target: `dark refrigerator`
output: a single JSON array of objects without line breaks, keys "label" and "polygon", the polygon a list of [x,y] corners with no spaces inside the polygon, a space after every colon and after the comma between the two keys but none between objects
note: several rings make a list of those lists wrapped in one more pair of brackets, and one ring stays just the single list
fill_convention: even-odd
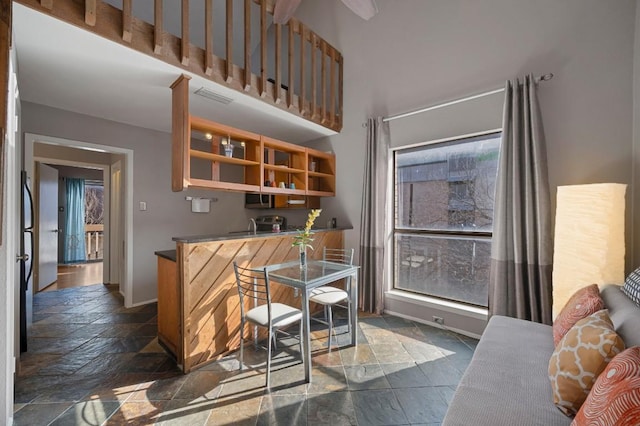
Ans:
[{"label": "dark refrigerator", "polygon": [[20,253],[18,258],[20,263],[20,351],[24,353],[27,349],[27,294],[33,270],[33,248],[34,244],[33,225],[33,200],[26,171],[21,171],[21,208],[20,227],[22,236],[20,246]]}]

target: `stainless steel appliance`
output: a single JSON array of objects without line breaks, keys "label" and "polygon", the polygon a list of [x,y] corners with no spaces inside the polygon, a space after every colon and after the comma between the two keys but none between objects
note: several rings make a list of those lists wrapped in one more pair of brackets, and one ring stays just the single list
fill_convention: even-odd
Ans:
[{"label": "stainless steel appliance", "polygon": [[268,232],[273,230],[274,224],[278,224],[281,231],[286,230],[287,224],[286,218],[282,216],[274,215],[267,215],[263,216],[259,216],[254,220],[256,220],[257,230],[259,232]]},{"label": "stainless steel appliance", "polygon": [[33,227],[33,200],[26,171],[21,171],[21,206],[20,229],[22,234],[18,259],[20,263],[20,316],[19,320],[20,326],[20,351],[24,353],[27,349],[27,293],[33,270],[33,248],[34,244]]},{"label": "stainless steel appliance", "polygon": [[272,194],[266,194],[246,193],[244,197],[244,207],[248,209],[270,209],[275,208],[275,200],[276,196]]},{"label": "stainless steel appliance", "polygon": [[275,196],[271,194],[249,193],[245,193],[245,208],[258,209],[269,209],[275,207]]}]

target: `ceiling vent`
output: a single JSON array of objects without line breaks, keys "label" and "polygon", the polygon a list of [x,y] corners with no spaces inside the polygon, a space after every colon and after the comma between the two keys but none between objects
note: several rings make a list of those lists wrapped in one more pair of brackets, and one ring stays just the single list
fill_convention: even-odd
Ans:
[{"label": "ceiling vent", "polygon": [[198,95],[222,104],[227,105],[233,102],[233,99],[222,95],[212,91],[204,87],[202,87],[194,92]]}]

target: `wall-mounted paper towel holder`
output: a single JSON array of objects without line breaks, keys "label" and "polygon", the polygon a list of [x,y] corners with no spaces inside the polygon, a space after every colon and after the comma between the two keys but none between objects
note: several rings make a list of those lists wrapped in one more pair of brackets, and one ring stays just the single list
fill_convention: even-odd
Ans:
[{"label": "wall-mounted paper towel holder", "polygon": [[191,211],[194,213],[206,213],[210,212],[210,202],[216,202],[219,200],[216,198],[210,198],[196,197],[186,196],[184,200],[191,201]]}]

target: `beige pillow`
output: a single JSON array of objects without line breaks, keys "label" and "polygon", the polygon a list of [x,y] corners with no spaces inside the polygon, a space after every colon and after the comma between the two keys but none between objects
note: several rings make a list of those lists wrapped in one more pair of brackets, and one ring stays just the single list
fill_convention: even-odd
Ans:
[{"label": "beige pillow", "polygon": [[599,374],[604,370],[611,359],[625,348],[624,343],[615,331],[607,310],[600,310],[576,323],[559,342],[550,359],[548,371],[554,398],[554,402],[559,409],[569,416],[575,415],[584,402]]}]

